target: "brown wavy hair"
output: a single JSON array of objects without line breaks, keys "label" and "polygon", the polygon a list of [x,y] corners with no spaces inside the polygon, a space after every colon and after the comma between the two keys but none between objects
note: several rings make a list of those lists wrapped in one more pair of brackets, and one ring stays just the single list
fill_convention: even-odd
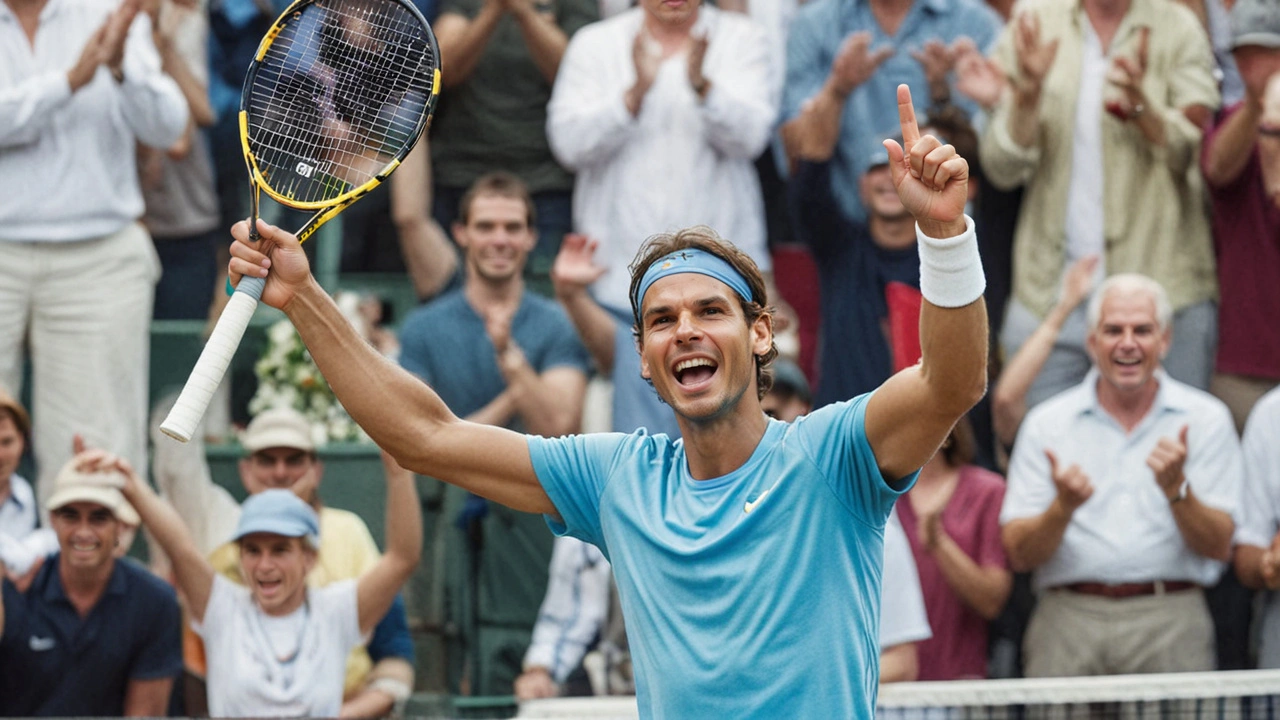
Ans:
[{"label": "brown wavy hair", "polygon": [[[642,349],[644,340],[640,306],[644,298],[635,298],[645,273],[653,263],[671,253],[687,249],[698,249],[716,256],[728,263],[743,277],[751,291],[751,298],[739,300],[748,327],[763,315],[768,317],[772,336],[772,318],[775,310],[769,303],[763,275],[752,258],[727,240],[721,237],[710,227],[700,225],[677,231],[650,236],[642,246],[630,266],[631,280],[629,294],[634,319],[633,332],[637,343]],[[755,355],[757,387],[757,399],[763,398],[772,385],[773,376],[769,366],[778,355],[778,349],[771,336],[769,351]]]}]

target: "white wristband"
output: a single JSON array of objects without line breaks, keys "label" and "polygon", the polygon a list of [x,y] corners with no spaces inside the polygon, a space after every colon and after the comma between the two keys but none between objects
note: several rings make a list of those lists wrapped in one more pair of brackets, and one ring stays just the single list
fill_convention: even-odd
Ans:
[{"label": "white wristband", "polygon": [[924,234],[917,222],[916,229],[920,262],[920,288],[924,299],[937,307],[952,308],[963,307],[979,299],[985,290],[985,277],[978,248],[973,220],[965,214],[966,229],[961,235],[944,239],[935,239]]}]

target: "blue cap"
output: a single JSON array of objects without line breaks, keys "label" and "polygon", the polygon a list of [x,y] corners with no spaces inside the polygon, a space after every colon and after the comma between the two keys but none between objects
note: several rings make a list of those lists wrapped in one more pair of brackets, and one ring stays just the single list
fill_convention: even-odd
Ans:
[{"label": "blue cap", "polygon": [[288,537],[299,537],[308,539],[314,547],[318,547],[319,537],[318,517],[314,509],[290,490],[282,489],[268,489],[250,497],[244,502],[233,540],[238,540],[253,533],[268,533]]}]

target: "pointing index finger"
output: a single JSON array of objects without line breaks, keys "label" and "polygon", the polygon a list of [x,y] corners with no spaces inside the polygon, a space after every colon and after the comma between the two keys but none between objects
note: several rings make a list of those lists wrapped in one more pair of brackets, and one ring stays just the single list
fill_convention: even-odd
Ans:
[{"label": "pointing index finger", "polygon": [[919,140],[920,134],[909,88],[906,84],[900,84],[897,89],[897,96],[901,130],[903,141],[903,146],[905,153],[909,154],[915,142]]}]

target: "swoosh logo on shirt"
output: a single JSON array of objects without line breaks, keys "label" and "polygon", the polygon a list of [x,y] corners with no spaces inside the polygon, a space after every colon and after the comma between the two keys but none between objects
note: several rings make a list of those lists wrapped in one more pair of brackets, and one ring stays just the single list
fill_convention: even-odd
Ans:
[{"label": "swoosh logo on shirt", "polygon": [[56,644],[55,639],[51,637],[47,638],[43,638],[32,635],[29,639],[29,649],[35,652],[42,652],[50,650],[54,648]]},{"label": "swoosh logo on shirt", "polygon": [[767,489],[761,493],[753,500],[748,500],[744,505],[744,513],[749,514],[767,497],[773,488]]}]

